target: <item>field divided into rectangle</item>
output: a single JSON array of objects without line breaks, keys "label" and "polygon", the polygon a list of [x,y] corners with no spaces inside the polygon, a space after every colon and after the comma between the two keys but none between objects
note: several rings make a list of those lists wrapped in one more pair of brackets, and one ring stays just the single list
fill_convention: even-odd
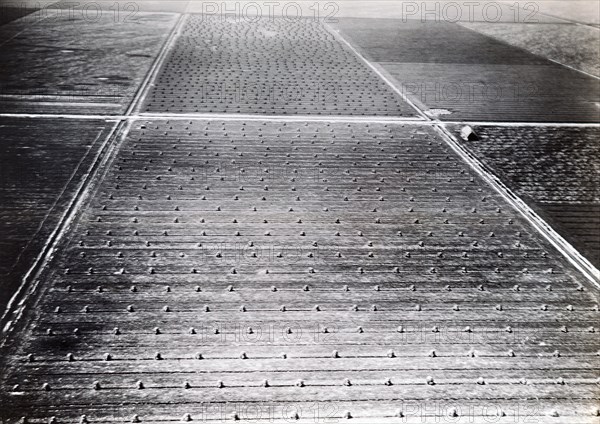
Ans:
[{"label": "field divided into rectangle", "polygon": [[[464,141],[463,145],[497,175],[512,189],[551,222],[555,228],[596,266],[600,265],[600,188],[598,184],[599,178],[600,148],[597,141],[600,134],[599,128],[515,127],[473,126],[479,140]],[[454,130],[458,135],[461,127],[457,125]]]},{"label": "field divided into rectangle", "polygon": [[46,9],[35,14],[35,19],[26,17],[0,27],[0,53],[3,62],[0,68],[0,113],[39,114],[118,115],[125,113],[177,19],[175,14],[158,14],[138,13],[129,19],[127,13],[117,18],[109,11],[90,17],[80,10],[75,11]]},{"label": "field divided into rectangle", "polygon": [[2,279],[2,288],[0,292],[0,304],[3,309],[19,285],[22,278],[35,259],[41,252],[50,236],[73,200],[85,175],[93,165],[95,159],[114,123],[93,120],[64,120],[52,119],[0,118],[0,218],[0,230],[2,237],[0,244],[0,275]]},{"label": "field divided into rectangle", "polygon": [[313,419],[315,404],[329,417],[384,421],[400,413],[416,421],[426,407],[433,416],[473,413],[477,419],[515,419],[526,412],[541,420],[558,414],[557,422],[593,422],[597,401],[597,293],[504,199],[469,170],[431,127],[410,125],[173,120],[136,120],[104,179],[68,237],[69,242],[47,270],[38,302],[30,308],[23,331],[13,335],[3,371],[2,402],[12,406],[2,417],[10,421],[26,415],[28,422],[88,420],[98,422],[242,419],[267,406],[275,421]]},{"label": "field divided into rectangle", "polygon": [[383,116],[416,117],[416,112],[349,49],[339,41],[319,22],[311,19],[289,20],[281,18],[267,19],[263,17],[256,22],[240,19],[227,19],[219,15],[188,15],[186,23],[162,68],[146,101],[143,111],[148,112],[220,113],[278,115]]},{"label": "field divided into rectangle", "polygon": [[557,122],[600,123],[600,87],[598,79],[503,42],[450,22],[390,19],[371,19],[341,18],[333,26],[370,61],[392,77],[397,88],[431,117],[446,121]]}]

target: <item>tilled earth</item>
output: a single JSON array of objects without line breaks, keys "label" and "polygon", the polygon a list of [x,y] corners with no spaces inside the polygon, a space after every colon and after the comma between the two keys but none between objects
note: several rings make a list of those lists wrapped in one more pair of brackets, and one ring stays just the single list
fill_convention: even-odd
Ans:
[{"label": "tilled earth", "polygon": [[416,125],[163,120],[136,121],[47,279],[45,288],[16,349],[8,359],[12,366],[4,379],[4,396],[14,418],[28,416],[32,422],[54,416],[58,422],[71,422],[83,414],[92,422],[143,420],[264,418],[272,413],[275,419],[345,417],[383,420],[399,414],[470,414],[481,420],[505,413],[507,423],[524,413],[563,417],[561,422],[590,422],[597,400],[597,376],[589,372],[597,363],[597,300],[581,279],[496,192],[471,173],[433,129]]},{"label": "tilled earth", "polygon": [[256,22],[224,20],[219,16],[201,15],[189,15],[182,32],[157,78],[154,90],[149,94],[144,108],[145,112],[195,112],[276,115],[319,115],[416,116],[415,111],[348,48],[319,22],[309,19],[291,21],[280,18],[270,20],[262,19],[259,26]]},{"label": "tilled earth", "polygon": [[[5,328],[0,383],[0,419],[12,423],[212,422],[250,420],[256,422],[442,422],[514,422],[593,423],[599,419],[598,289],[509,202],[509,194],[491,186],[491,174],[471,167],[440,121],[431,121],[402,98],[335,33],[320,23],[271,21],[232,23],[198,15],[186,15],[172,34],[153,67],[143,59],[151,78],[148,92],[131,90],[110,113],[142,110],[142,114],[119,117],[100,157],[55,243],[45,254],[46,260]],[[139,82],[143,71],[119,71]],[[484,43],[461,30],[465,39]]]},{"label": "tilled earth", "polygon": [[[550,221],[556,229],[593,263],[596,267],[600,266],[600,187],[598,183],[600,156],[600,147],[597,142],[600,131],[596,128],[563,128],[557,127],[535,128],[506,128],[490,126],[476,126],[474,129],[478,135],[479,140],[472,142],[464,142],[464,146],[479,158],[509,185],[517,194],[525,199]],[[457,126],[456,133],[461,130]]]}]

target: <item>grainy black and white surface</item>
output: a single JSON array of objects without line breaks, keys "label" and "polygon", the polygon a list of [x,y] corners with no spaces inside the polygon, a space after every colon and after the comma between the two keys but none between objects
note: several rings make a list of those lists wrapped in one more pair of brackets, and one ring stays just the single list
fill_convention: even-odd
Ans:
[{"label": "grainy black and white surface", "polygon": [[0,69],[0,113],[46,113],[110,115],[123,114],[126,110],[177,18],[175,14],[137,14],[135,21],[129,21],[124,18],[116,22],[112,16],[105,14],[94,20],[86,19],[78,14],[68,14],[64,12],[47,11],[41,16],[14,21],[5,28],[0,26],[0,51],[3,63]]},{"label": "grainy black and white surface", "polygon": [[271,20],[263,19],[260,25],[251,22],[223,20],[219,15],[191,15],[187,20],[180,36],[148,96],[144,110],[148,112],[197,112],[245,114],[280,115],[290,114],[297,115],[362,116],[416,116],[415,111],[397,94],[319,22],[309,19],[291,21],[281,18]]},{"label": "grainy black and white surface", "polygon": [[36,410],[32,418],[54,416],[70,422],[84,413],[94,421],[113,421],[136,415],[147,422],[184,416],[217,418],[205,405],[216,405],[229,418],[271,408],[276,417],[284,420],[294,407],[307,419],[315,403],[326,414],[340,418],[348,411],[357,418],[382,420],[393,416],[404,401],[407,409],[468,398],[483,416],[485,407],[502,411],[513,418],[518,399],[536,398],[519,406],[532,413],[546,415],[556,410],[570,422],[584,422],[596,403],[597,378],[584,370],[597,361],[597,300],[581,278],[497,194],[470,171],[430,127],[375,124],[282,123],[272,122],[158,120],[137,121],[46,280],[45,289],[16,350],[7,358],[12,366],[3,383],[15,418]]},{"label": "grainy black and white surface", "polygon": [[577,71],[458,25],[446,22],[422,22],[418,20],[370,19],[342,18],[332,26],[351,40],[360,52],[394,79],[398,88],[406,95],[412,98],[428,115],[446,121],[557,122],[579,122],[598,123],[600,119],[600,94],[598,78]]},{"label": "grainy black and white surface", "polygon": [[[8,237],[3,240],[1,269],[7,269],[28,240],[40,249],[23,257],[37,268],[16,275],[25,282],[3,319],[0,372],[0,419],[7,423],[328,422],[486,422],[597,423],[600,414],[597,270],[580,265],[578,254],[516,200],[518,194],[583,254],[595,251],[598,157],[595,126],[562,127],[561,122],[597,122],[598,80],[455,24],[427,25],[380,19],[341,19],[335,26],[312,20],[236,22],[186,12],[198,6],[177,4],[177,13],[141,11],[137,23],[82,22],[14,20],[0,28],[10,41],[0,46],[9,62],[0,72],[1,87],[28,91],[25,100],[2,94],[1,210]],[[491,99],[449,103],[424,101],[420,92],[402,82],[437,81],[436,72],[447,83],[461,78],[486,85],[544,84],[542,94],[529,95],[523,103]],[[119,87],[123,94],[112,105],[97,97],[105,88]],[[64,98],[82,85],[97,94],[75,102]],[[479,140],[460,141],[459,133],[469,123]],[[57,98],[30,98],[40,90],[56,90]],[[78,57],[63,61],[56,47]],[[494,118],[498,125],[468,122]],[[50,63],[47,81],[39,73]]]},{"label": "grainy black and white surface", "polygon": [[[464,146],[497,173],[513,190],[546,215],[560,231],[562,235],[568,239],[598,267],[600,263],[600,188],[598,179],[600,170],[600,147],[598,143],[600,132],[598,128],[559,128],[555,127],[535,128],[514,128],[486,126],[473,127],[480,140],[470,142],[465,140]],[[454,128],[458,133],[461,128]]]},{"label": "grainy black and white surface", "polygon": [[2,289],[0,293],[0,305],[4,308],[18,286],[25,272],[41,252],[47,239],[71,204],[86,174],[95,162],[110,129],[115,124],[94,120],[73,120],[13,118],[0,118],[0,206],[0,231],[2,235],[0,242],[0,276],[2,280]]}]

